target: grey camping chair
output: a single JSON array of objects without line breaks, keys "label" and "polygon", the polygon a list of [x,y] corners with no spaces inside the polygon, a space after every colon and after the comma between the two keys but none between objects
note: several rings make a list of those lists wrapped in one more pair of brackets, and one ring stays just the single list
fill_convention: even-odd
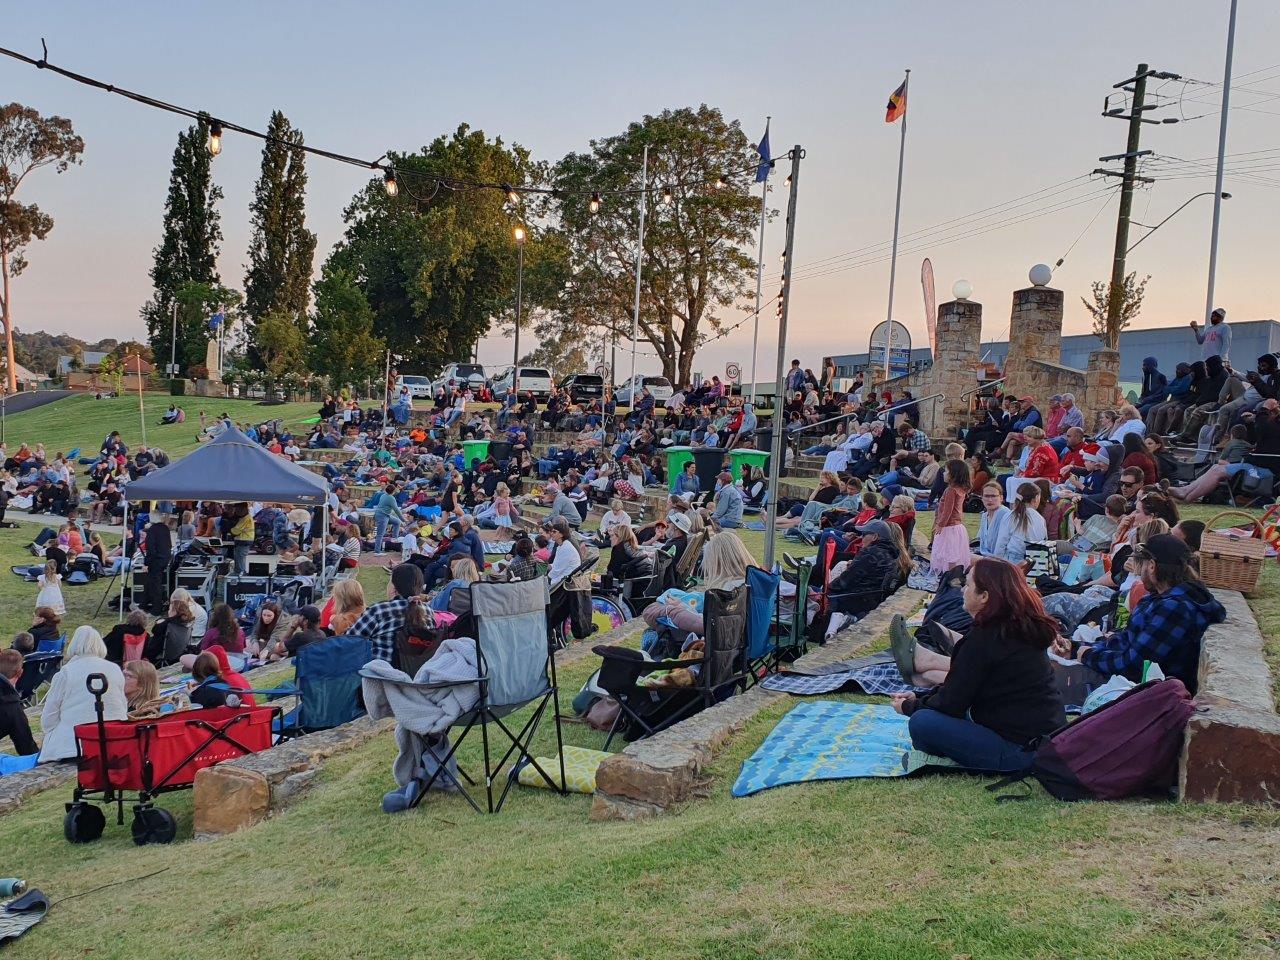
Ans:
[{"label": "grey camping chair", "polygon": [[[565,776],[555,660],[549,643],[546,613],[549,595],[546,577],[518,582],[475,582],[470,587],[472,615],[474,619],[478,675],[477,679],[432,683],[399,682],[402,688],[437,689],[478,684],[478,705],[452,722],[451,729],[460,730],[443,756],[428,745],[433,757],[432,770],[410,806],[416,806],[441,775],[448,776],[476,812],[498,813],[515,781],[516,770],[530,764],[552,790],[564,793]],[[480,781],[459,770],[464,785],[447,772],[463,742],[474,728],[480,728],[484,769],[485,803],[483,809],[474,791]],[[542,767],[532,754],[532,744],[550,702],[560,768],[558,781]],[[531,705],[534,710],[518,730],[509,718],[518,711]],[[500,794],[495,798],[495,780],[513,757],[514,761]],[[503,737],[511,744],[495,758]]]}]

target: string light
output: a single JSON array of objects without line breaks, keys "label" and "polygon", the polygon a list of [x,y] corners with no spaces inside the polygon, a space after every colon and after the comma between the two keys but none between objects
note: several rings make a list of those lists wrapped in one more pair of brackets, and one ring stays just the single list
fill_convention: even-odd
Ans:
[{"label": "string light", "polygon": [[513,232],[514,238],[517,243],[520,244],[524,242],[526,235],[525,229],[521,226],[516,226]]},{"label": "string light", "polygon": [[221,142],[223,130],[221,122],[215,119],[209,122],[209,130],[207,144],[208,152],[213,156],[220,155],[222,147]]},{"label": "string light", "polygon": [[670,204],[673,200],[673,193],[670,186],[664,186],[661,193],[661,201],[665,204]]},{"label": "string light", "polygon": [[595,214],[599,212],[601,205],[601,200],[599,192],[593,192],[588,207],[590,213]]},{"label": "string light", "polygon": [[398,196],[399,189],[394,169],[389,167],[384,170],[384,189],[387,196],[394,197]]},{"label": "string light", "polygon": [[502,183],[502,189],[505,193],[508,200],[513,204],[519,203],[520,196],[510,184]]},{"label": "string light", "polygon": [[714,186],[717,189],[723,189],[726,185],[725,179],[721,176],[716,179]]}]

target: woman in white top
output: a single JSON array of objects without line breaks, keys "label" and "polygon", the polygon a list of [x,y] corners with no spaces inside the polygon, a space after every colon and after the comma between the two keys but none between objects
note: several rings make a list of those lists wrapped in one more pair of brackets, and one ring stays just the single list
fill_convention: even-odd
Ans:
[{"label": "woman in white top", "polygon": [[617,497],[610,501],[610,509],[602,515],[599,530],[599,538],[603,539],[609,536],[613,527],[620,525],[631,526],[631,519],[624,508],[623,501]]},{"label": "woman in white top", "polygon": [[996,539],[994,555],[1016,564],[1021,564],[1026,560],[1026,544],[1045,540],[1047,536],[1046,522],[1038,511],[1041,500],[1041,492],[1038,484],[1028,483],[1019,488],[1009,516],[1005,518]]},{"label": "woman in white top", "polygon": [[1129,404],[1121,405],[1117,415],[1117,424],[1110,433],[1110,440],[1115,443],[1123,443],[1124,437],[1131,432],[1141,438],[1146,436],[1146,427],[1141,415],[1135,407]]},{"label": "woman in white top", "polygon": [[548,573],[550,586],[553,588],[568,577],[583,561],[582,551],[576,535],[563,518],[557,518],[548,525],[547,529],[552,545],[552,558]]},{"label": "woman in white top", "polygon": [[100,674],[106,679],[106,690],[103,696],[103,714],[105,720],[124,720],[128,713],[123,674],[119,666],[106,659],[107,653],[105,643],[97,630],[85,624],[77,629],[67,645],[62,666],[52,679],[40,718],[45,735],[39,759],[43,762],[71,759],[78,755],[74,729],[76,725],[96,721],[95,697],[87,688],[86,682],[89,675]]},{"label": "woman in white top", "polygon": [[981,493],[981,497],[984,509],[980,520],[977,552],[980,556],[993,557],[999,556],[996,547],[1001,533],[1012,511],[1003,504],[1004,494],[999,483],[992,480],[985,485]]}]

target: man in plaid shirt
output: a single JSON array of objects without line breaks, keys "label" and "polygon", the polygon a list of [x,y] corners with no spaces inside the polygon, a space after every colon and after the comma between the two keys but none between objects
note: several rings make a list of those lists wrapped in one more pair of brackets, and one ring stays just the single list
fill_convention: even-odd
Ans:
[{"label": "man in plaid shirt", "polygon": [[1158,664],[1166,676],[1179,678],[1193,695],[1196,690],[1202,637],[1208,626],[1226,621],[1225,610],[1198,579],[1191,565],[1191,552],[1185,543],[1171,534],[1160,534],[1133,548],[1132,561],[1148,592],[1132,613],[1127,626],[1094,644],[1079,647],[1075,655],[1085,665],[1105,675],[1123,674],[1133,680],[1140,680],[1144,661]]},{"label": "man in plaid shirt", "polygon": [[411,601],[423,592],[423,573],[415,564],[404,563],[396,566],[391,572],[387,600],[373,605],[366,610],[347,632],[348,636],[363,637],[371,642],[373,658],[394,662],[395,640],[397,633],[405,626],[406,612]]}]

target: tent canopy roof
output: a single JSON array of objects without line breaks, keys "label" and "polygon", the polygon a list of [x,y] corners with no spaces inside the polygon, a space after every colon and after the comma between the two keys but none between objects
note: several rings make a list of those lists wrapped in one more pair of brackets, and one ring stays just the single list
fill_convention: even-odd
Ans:
[{"label": "tent canopy roof", "polygon": [[131,502],[163,500],[202,500],[223,502],[258,501],[311,505],[319,505],[326,501],[328,486],[324,479],[284,458],[274,454],[230,426],[217,437],[182,459],[124,486],[124,496]]}]

